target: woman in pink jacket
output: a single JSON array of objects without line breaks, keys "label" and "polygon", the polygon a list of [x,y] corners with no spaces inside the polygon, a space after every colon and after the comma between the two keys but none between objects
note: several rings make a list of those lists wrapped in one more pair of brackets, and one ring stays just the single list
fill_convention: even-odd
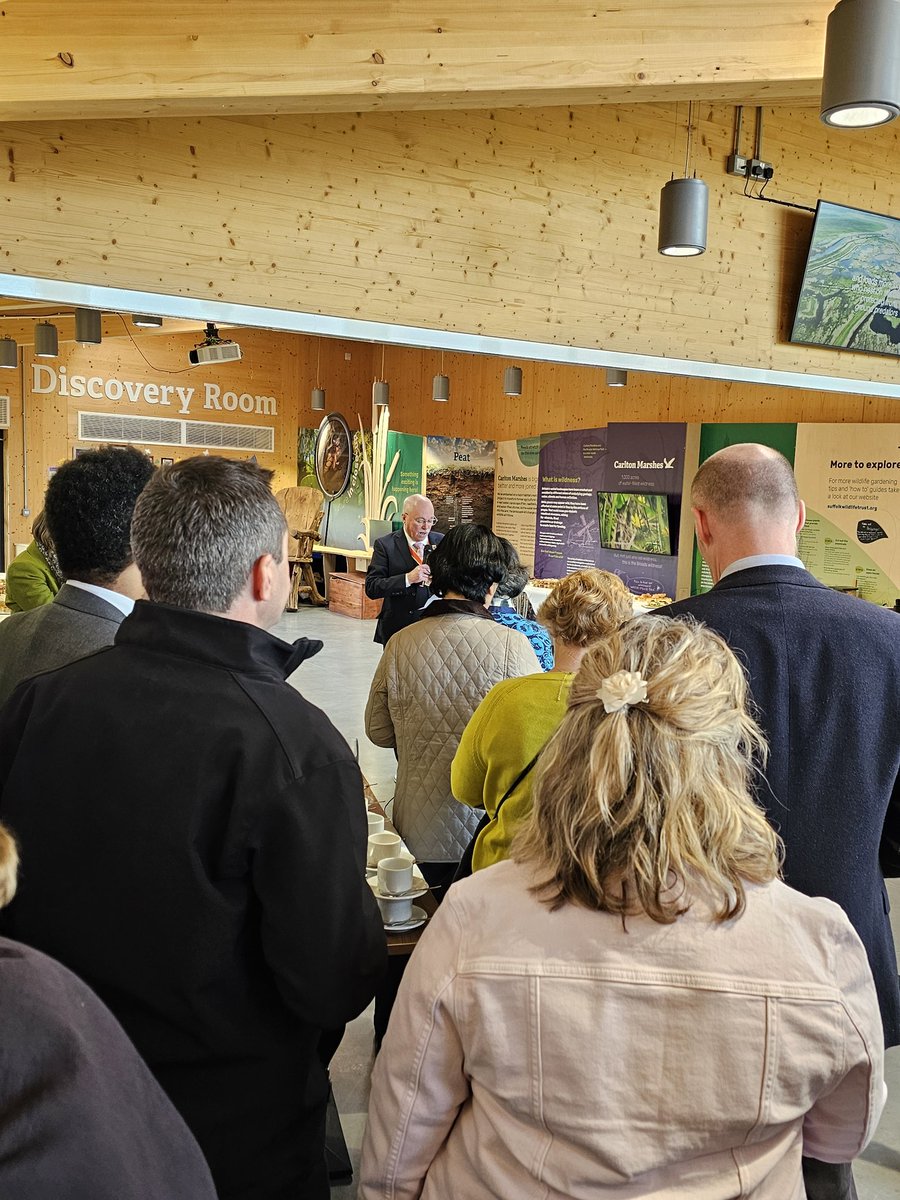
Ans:
[{"label": "woman in pink jacket", "polygon": [[630,623],[588,653],[573,684],[567,715],[538,764],[532,820],[513,845],[513,857],[453,886],[410,961],[374,1073],[362,1167],[362,1198],[386,1198],[685,1200],[802,1200],[801,1154],[832,1162],[850,1161],[871,1138],[884,1102],[882,1034],[877,1001],[864,950],[843,912],[829,900],[805,898],[778,881],[780,843],[750,795],[753,753],[764,753],[760,731],[748,714],[746,679],[727,645],[708,629],[646,616]]}]

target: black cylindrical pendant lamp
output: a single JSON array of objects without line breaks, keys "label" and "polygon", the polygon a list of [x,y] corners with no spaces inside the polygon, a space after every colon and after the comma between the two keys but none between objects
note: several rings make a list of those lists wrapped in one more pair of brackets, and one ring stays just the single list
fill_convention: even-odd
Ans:
[{"label": "black cylindrical pendant lamp", "polygon": [[522,369],[516,366],[507,366],[504,372],[504,381],[503,388],[505,395],[513,397],[521,396],[523,377]]},{"label": "black cylindrical pendant lamp", "polygon": [[324,411],[326,399],[325,389],[316,386],[312,391],[311,396],[311,407],[313,411]]},{"label": "black cylindrical pendant lamp", "polygon": [[658,249],[661,254],[669,256],[694,256],[705,252],[707,244],[708,207],[708,187],[702,180],[695,178],[673,178],[661,189]]},{"label": "black cylindrical pendant lamp", "polygon": [[132,323],[137,327],[158,328],[162,326],[163,322],[163,318],[159,316],[146,315],[142,314],[132,314]]},{"label": "black cylindrical pendant lamp", "polygon": [[75,308],[75,341],[81,344],[100,344],[102,339],[101,324],[101,315],[100,311],[83,308]]},{"label": "black cylindrical pendant lamp", "polygon": [[40,322],[35,325],[34,336],[34,354],[38,357],[58,357],[58,332],[56,326],[48,322]]},{"label": "black cylindrical pendant lamp", "polygon": [[376,406],[385,406],[389,404],[389,385],[386,381],[378,380],[373,385],[373,401]]},{"label": "black cylindrical pendant lamp", "polygon": [[606,383],[608,387],[623,387],[627,385],[627,370],[618,368],[606,368]]},{"label": "black cylindrical pendant lamp", "polygon": [[443,374],[434,375],[432,397],[435,402],[445,402],[449,401],[450,389],[450,381],[448,376]]},{"label": "black cylindrical pendant lamp", "polygon": [[900,0],[840,0],[828,18],[820,115],[823,122],[836,127],[859,128],[881,125],[900,116]]},{"label": "black cylindrical pendant lamp", "polygon": [[0,340],[0,368],[15,368],[18,364],[18,349],[16,341],[9,337],[2,337]]}]

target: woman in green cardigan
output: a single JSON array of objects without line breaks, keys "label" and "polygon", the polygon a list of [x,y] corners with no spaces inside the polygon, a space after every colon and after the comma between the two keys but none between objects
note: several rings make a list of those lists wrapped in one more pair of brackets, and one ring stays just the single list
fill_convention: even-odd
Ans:
[{"label": "woman in green cardigan", "polygon": [[11,612],[20,612],[50,603],[59,590],[63,578],[43,511],[35,519],[32,528],[34,539],[11,563],[6,574],[6,604]]},{"label": "woman in green cardigan", "polygon": [[510,843],[519,826],[531,810],[532,771],[519,778],[560,725],[566,709],[570,685],[586,651],[633,617],[633,597],[620,578],[608,572],[594,568],[575,572],[559,582],[539,610],[539,621],[549,629],[553,640],[555,663],[553,670],[502,681],[494,686],[477,708],[466,727],[452,763],[451,786],[455,799],[474,808],[484,808],[491,820],[479,834],[472,855],[473,872],[508,857]]}]

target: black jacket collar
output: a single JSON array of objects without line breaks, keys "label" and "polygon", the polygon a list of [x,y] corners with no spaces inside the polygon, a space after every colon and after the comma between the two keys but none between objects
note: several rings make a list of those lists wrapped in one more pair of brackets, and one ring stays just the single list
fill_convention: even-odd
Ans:
[{"label": "black jacket collar", "polygon": [[438,599],[427,605],[419,614],[419,620],[430,617],[449,615],[469,615],[493,620],[491,615],[482,603],[476,601],[452,599],[450,600]]},{"label": "black jacket collar", "polygon": [[790,584],[807,587],[827,588],[807,571],[797,567],[780,564],[768,564],[739,570],[720,579],[713,590],[718,591],[734,588],[757,586],[768,584]]},{"label": "black jacket collar", "polygon": [[172,655],[241,673],[262,676],[281,682],[305,660],[320,652],[323,641],[304,638],[290,644],[250,624],[218,616],[145,601],[137,601],[133,612],[121,624],[115,638],[116,645],[134,646],[150,652]]}]

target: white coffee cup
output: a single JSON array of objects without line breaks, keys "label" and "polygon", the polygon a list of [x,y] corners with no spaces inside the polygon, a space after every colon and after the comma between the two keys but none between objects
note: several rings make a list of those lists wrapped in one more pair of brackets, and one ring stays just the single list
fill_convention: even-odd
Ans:
[{"label": "white coffee cup", "polygon": [[371,812],[367,812],[368,830],[369,835],[383,832],[385,828],[385,819],[383,815]]},{"label": "white coffee cup", "polygon": [[376,895],[377,902],[385,925],[394,924],[410,920],[412,912],[413,897],[403,897]]},{"label": "white coffee cup", "polygon": [[383,894],[397,895],[410,892],[413,885],[413,870],[412,863],[404,857],[396,856],[382,859],[378,864],[377,873],[379,891]]},{"label": "white coffee cup", "polygon": [[396,855],[400,847],[401,841],[399,834],[381,831],[370,835],[368,839],[368,849],[367,862],[369,866],[377,866],[383,858],[388,858]]}]

